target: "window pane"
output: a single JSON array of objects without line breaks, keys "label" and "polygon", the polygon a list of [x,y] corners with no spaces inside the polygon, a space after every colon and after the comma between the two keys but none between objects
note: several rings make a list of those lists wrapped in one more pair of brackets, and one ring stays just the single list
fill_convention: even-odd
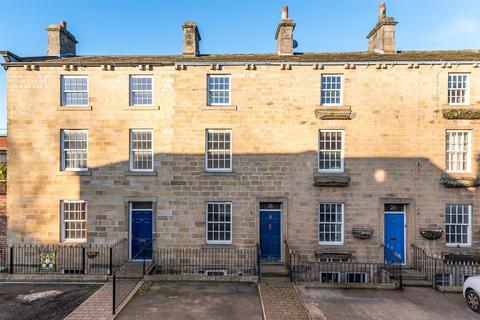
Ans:
[{"label": "window pane", "polygon": [[207,143],[206,141],[207,148],[206,153],[207,166],[207,170],[215,170],[226,171],[231,170],[231,130],[207,130]]},{"label": "window pane", "polygon": [[207,78],[208,97],[207,100],[209,105],[230,105],[230,76],[225,76],[209,75]]},{"label": "window pane", "polygon": [[321,75],[321,105],[337,105],[341,104],[342,86],[342,75]]},{"label": "window pane", "polygon": [[130,155],[131,169],[134,171],[153,171],[153,158],[154,154],[153,149],[153,130],[142,130],[132,129],[130,134],[131,138],[131,150]]},{"label": "window pane", "polygon": [[470,233],[470,225],[471,205],[454,204],[450,204],[446,206],[445,215],[445,219],[446,225],[445,229],[446,237],[446,243],[456,245],[469,245]]},{"label": "window pane", "polygon": [[318,230],[319,234],[319,241],[322,243],[343,243],[343,232],[342,228],[343,222],[343,205],[340,203],[321,203],[319,206]]},{"label": "window pane", "polygon": [[62,98],[62,105],[67,106],[84,106],[88,105],[88,78],[84,76],[61,76]]},{"label": "window pane", "polygon": [[64,201],[62,205],[63,205],[63,212],[64,240],[86,240],[87,230],[87,224],[86,201]]},{"label": "window pane", "polygon": [[86,170],[88,167],[87,159],[88,161],[88,130],[62,130],[62,139],[63,143],[62,148],[63,161],[62,168],[65,170]]},{"label": "window pane", "polygon": [[130,89],[131,105],[149,105],[153,104],[153,78],[149,76],[130,76]]},{"label": "window pane", "polygon": [[343,170],[343,159],[342,155],[343,137],[343,131],[325,131],[319,130],[319,153],[318,166],[320,171],[322,170],[326,171],[331,170],[339,171]]},{"label": "window pane", "polygon": [[231,203],[207,203],[207,219],[206,223],[207,229],[207,242],[231,242]]},{"label": "window pane", "polygon": [[470,131],[464,131],[450,130],[446,132],[446,140],[445,144],[446,148],[446,156],[445,158],[447,171],[460,171],[464,172],[470,170],[470,157],[469,153],[471,140],[470,137],[471,136]]}]

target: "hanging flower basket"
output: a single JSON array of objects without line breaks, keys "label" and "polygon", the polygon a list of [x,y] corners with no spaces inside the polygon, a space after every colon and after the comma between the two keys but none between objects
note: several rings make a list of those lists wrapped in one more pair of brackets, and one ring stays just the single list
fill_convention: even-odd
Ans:
[{"label": "hanging flower basket", "polygon": [[443,231],[440,227],[428,227],[426,228],[420,228],[420,233],[422,237],[428,240],[436,240],[442,237]]},{"label": "hanging flower basket", "polygon": [[318,187],[345,187],[349,185],[350,181],[350,175],[346,173],[342,173],[344,174],[318,174],[314,176],[314,185]]},{"label": "hanging flower basket", "polygon": [[476,177],[449,177],[445,176],[440,178],[440,183],[445,186],[443,187],[450,188],[467,188],[476,187],[480,186],[480,180]]},{"label": "hanging flower basket", "polygon": [[443,117],[446,119],[457,120],[473,120],[480,119],[480,109],[446,109],[442,110]]},{"label": "hanging flower basket", "polygon": [[469,254],[448,254],[444,256],[444,258],[445,262],[450,263],[472,263],[479,264],[480,262],[480,257],[479,255]]},{"label": "hanging flower basket", "polygon": [[54,252],[49,252],[43,251],[45,252],[40,252],[40,269],[44,271],[48,271],[55,270],[56,262],[56,253]]},{"label": "hanging flower basket", "polygon": [[342,261],[347,261],[351,259],[352,258],[352,254],[351,253],[339,252],[323,252],[315,251],[315,255],[318,261],[337,261],[335,262]]},{"label": "hanging flower basket", "polygon": [[97,251],[89,251],[88,253],[87,251],[87,256],[89,259],[93,259],[97,257],[99,254],[99,252]]},{"label": "hanging flower basket", "polygon": [[367,227],[359,227],[355,228],[352,228],[352,232],[355,238],[363,240],[371,238],[371,237],[373,234],[373,228]]}]

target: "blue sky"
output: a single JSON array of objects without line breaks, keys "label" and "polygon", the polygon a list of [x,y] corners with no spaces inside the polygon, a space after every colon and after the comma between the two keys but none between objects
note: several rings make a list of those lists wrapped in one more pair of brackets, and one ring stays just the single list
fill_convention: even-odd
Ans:
[{"label": "blue sky", "polygon": [[[78,39],[77,55],[136,54],[180,54],[182,49],[182,35],[181,24],[186,20],[197,21],[202,38],[201,53],[236,53],[273,52],[275,48],[274,34],[279,21],[282,5],[288,5],[290,15],[297,23],[294,37],[299,43],[297,51],[308,52],[361,51],[366,49],[367,43],[365,37],[377,19],[378,0],[227,0],[101,0],[67,1],[63,0],[21,1],[0,0],[0,50],[8,50],[20,56],[45,55],[47,41],[46,26],[64,20],[68,22],[68,28]],[[397,50],[425,49],[480,49],[480,0],[387,0],[387,14],[396,18],[399,22],[397,29]],[[0,72],[0,130],[6,127],[5,74],[2,68]]]}]

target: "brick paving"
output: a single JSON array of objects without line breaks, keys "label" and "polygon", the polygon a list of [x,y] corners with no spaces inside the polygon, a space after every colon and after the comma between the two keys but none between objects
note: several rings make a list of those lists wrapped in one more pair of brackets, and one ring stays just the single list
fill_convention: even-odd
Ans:
[{"label": "brick paving", "polygon": [[293,285],[288,278],[263,277],[260,284],[261,296],[265,312],[266,320],[308,320],[310,319]]},{"label": "brick paving", "polygon": [[[82,304],[68,316],[64,320],[108,320],[115,319],[112,310],[112,300],[113,282],[108,282],[92,295]],[[126,297],[137,284],[139,280],[126,280],[118,281],[117,278],[116,289],[117,292],[116,297],[116,305],[119,306]]]}]

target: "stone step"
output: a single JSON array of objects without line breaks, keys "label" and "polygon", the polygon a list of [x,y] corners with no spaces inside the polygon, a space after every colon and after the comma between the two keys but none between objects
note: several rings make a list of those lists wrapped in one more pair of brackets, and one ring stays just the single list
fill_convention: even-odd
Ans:
[{"label": "stone step", "polygon": [[283,265],[278,265],[262,264],[261,267],[261,274],[262,276],[273,277],[288,277],[289,273],[287,268]]}]

